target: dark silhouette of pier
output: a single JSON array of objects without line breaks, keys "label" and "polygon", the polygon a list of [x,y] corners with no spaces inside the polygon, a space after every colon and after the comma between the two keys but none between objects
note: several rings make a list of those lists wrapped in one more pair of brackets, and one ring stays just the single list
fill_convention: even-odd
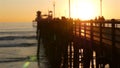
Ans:
[{"label": "dark silhouette of pier", "polygon": [[[62,19],[56,18],[52,18],[52,14],[51,10],[48,15],[44,15],[48,17],[47,18],[43,18],[44,14],[43,16],[40,11],[38,11],[36,20],[37,22],[37,31],[38,49],[37,53],[38,61],[38,66],[40,66],[39,62],[40,62],[39,58],[40,52],[39,54],[40,44],[40,40],[41,38],[45,49],[45,52],[52,68],[90,68],[105,68],[105,64],[109,64],[109,68],[120,68],[120,21],[114,20],[116,19],[108,20],[103,19],[96,20],[98,19],[94,20],[82,21],[78,19],[79,20],[68,19],[64,17],[60,18]],[[97,55],[93,55],[94,52]]]}]

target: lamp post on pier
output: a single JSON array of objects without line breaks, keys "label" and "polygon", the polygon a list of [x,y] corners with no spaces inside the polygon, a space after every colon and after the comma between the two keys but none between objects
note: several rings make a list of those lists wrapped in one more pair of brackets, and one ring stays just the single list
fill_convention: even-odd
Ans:
[{"label": "lamp post on pier", "polygon": [[102,0],[100,0],[100,15],[102,18]]},{"label": "lamp post on pier", "polygon": [[53,2],[53,7],[54,17],[55,19],[55,0]]},{"label": "lamp post on pier", "polygon": [[69,1],[69,19],[71,16],[71,7],[70,0]]}]

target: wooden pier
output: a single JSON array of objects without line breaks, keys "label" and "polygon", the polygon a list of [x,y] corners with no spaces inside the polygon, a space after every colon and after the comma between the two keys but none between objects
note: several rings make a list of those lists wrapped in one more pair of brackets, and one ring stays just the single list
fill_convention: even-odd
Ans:
[{"label": "wooden pier", "polygon": [[53,20],[51,13],[51,11],[48,15],[47,18],[42,18],[41,12],[39,11],[38,10],[36,19],[37,23],[37,31],[38,49],[37,53],[38,59],[38,66],[39,64],[39,52],[40,40],[41,38],[45,49],[45,52],[52,68],[105,68],[105,64],[109,64],[109,68],[120,68],[120,21],[114,20],[115,19],[109,20],[93,20],[85,21],[69,19],[62,17],[62,19],[54,18]]}]

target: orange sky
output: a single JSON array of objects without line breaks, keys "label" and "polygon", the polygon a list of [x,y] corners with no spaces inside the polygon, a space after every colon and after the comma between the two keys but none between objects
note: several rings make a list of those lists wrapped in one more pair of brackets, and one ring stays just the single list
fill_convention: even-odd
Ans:
[{"label": "orange sky", "polygon": [[[0,0],[0,22],[32,22],[36,16],[36,14],[35,14],[37,10],[41,10],[42,12],[47,13],[48,10],[52,10],[53,9],[52,2],[53,4],[53,0]],[[86,18],[87,20],[86,16],[87,14],[87,17],[92,18],[96,16],[99,16],[100,14],[99,6],[100,8],[99,1],[101,0],[71,0],[71,16],[73,17]],[[119,8],[120,4],[119,5],[120,1],[120,0],[103,0],[103,16],[108,19],[114,18],[119,19],[120,19],[120,6]],[[56,17],[63,16],[64,14],[64,16],[68,17],[68,0],[55,0],[56,6]],[[83,7],[87,8],[85,9],[81,8]],[[82,2],[84,1],[85,4],[84,4]],[[83,4],[83,5],[81,5],[81,3]],[[87,3],[87,6],[84,6],[86,5]]]}]

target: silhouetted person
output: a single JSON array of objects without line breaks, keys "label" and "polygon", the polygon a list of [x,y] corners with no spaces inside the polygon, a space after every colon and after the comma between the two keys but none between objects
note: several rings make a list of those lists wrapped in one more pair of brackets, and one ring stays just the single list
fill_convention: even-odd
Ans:
[{"label": "silhouetted person", "polygon": [[37,38],[38,36],[38,32],[40,29],[40,23],[42,18],[41,15],[41,11],[37,11],[37,15],[35,16],[37,16],[35,20],[37,23]]},{"label": "silhouetted person", "polygon": [[99,21],[105,21],[105,19],[102,15],[101,18],[99,15],[98,20]]}]

